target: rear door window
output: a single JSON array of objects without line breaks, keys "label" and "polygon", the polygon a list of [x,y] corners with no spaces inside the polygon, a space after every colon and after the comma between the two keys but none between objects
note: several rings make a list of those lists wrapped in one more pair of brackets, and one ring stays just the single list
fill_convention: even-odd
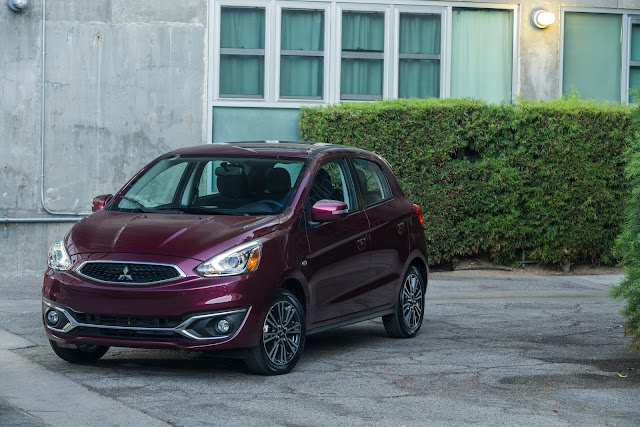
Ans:
[{"label": "rear door window", "polygon": [[353,160],[357,181],[366,203],[368,207],[390,199],[393,197],[388,180],[386,176],[379,165],[375,162],[360,158],[354,158]]}]

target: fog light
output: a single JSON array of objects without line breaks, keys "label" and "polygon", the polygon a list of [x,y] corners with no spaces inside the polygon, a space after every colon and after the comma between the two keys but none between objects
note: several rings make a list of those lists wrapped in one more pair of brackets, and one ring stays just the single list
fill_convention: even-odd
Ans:
[{"label": "fog light", "polygon": [[230,325],[229,321],[225,319],[222,319],[217,322],[216,328],[218,332],[222,334],[226,334],[230,329]]},{"label": "fog light", "polygon": [[46,316],[46,320],[49,325],[54,326],[59,322],[59,317],[58,313],[54,310],[51,310],[47,312]]}]

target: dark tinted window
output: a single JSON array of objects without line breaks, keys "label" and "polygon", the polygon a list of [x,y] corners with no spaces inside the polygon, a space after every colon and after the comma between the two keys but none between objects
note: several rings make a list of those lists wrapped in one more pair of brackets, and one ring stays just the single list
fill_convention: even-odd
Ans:
[{"label": "dark tinted window", "polygon": [[340,201],[346,203],[350,211],[354,210],[356,206],[354,194],[349,180],[348,169],[344,160],[333,160],[326,163],[321,167],[317,173],[310,190],[309,199],[310,205],[314,204],[318,201],[323,199]]},{"label": "dark tinted window", "polygon": [[353,158],[358,184],[363,194],[367,206],[371,206],[381,202],[393,198],[387,178],[381,168],[377,163],[367,160],[359,158]]}]

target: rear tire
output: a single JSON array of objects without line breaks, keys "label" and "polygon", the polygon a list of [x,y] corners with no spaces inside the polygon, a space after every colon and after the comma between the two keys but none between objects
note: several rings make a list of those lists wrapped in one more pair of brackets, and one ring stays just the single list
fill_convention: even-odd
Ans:
[{"label": "rear tire", "polygon": [[263,326],[259,345],[251,349],[245,361],[246,366],[251,372],[262,375],[278,375],[290,372],[295,366],[300,358],[304,348],[306,331],[304,310],[295,295],[285,289],[280,289],[276,293],[268,311]]},{"label": "rear tire", "polygon": [[107,346],[84,344],[79,345],[77,349],[61,347],[54,340],[49,340],[51,346],[54,352],[62,359],[70,363],[90,363],[95,362],[101,358],[108,351],[109,347]]},{"label": "rear tire", "polygon": [[424,290],[425,292],[424,280],[419,271],[415,266],[410,266],[404,276],[395,307],[393,313],[382,317],[384,326],[389,336],[396,338],[411,338],[415,336],[419,330],[422,324],[424,315]]}]

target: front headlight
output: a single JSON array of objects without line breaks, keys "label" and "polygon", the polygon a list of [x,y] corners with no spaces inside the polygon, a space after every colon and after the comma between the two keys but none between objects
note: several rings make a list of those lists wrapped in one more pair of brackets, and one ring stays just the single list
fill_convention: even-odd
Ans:
[{"label": "front headlight", "polygon": [[63,271],[71,269],[72,263],[70,257],[66,249],[63,241],[62,240],[53,244],[50,249],[48,255],[48,266],[55,270],[61,270]]},{"label": "front headlight", "polygon": [[199,265],[196,270],[201,275],[206,277],[227,276],[245,274],[254,271],[258,266],[261,256],[262,245],[260,240],[255,240],[239,245],[217,255]]}]

